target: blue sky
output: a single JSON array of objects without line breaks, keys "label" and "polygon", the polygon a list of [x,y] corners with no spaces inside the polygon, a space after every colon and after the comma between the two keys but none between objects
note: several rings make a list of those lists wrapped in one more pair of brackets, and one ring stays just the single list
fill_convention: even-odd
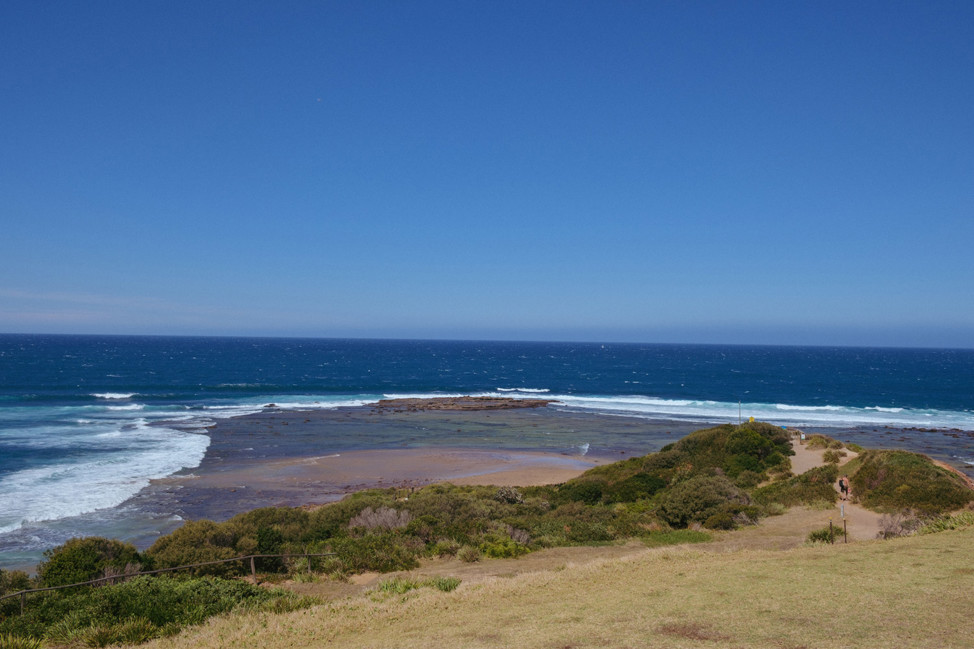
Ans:
[{"label": "blue sky", "polygon": [[974,346],[974,4],[961,2],[22,2],[0,5],[0,332],[321,336],[925,346]]}]

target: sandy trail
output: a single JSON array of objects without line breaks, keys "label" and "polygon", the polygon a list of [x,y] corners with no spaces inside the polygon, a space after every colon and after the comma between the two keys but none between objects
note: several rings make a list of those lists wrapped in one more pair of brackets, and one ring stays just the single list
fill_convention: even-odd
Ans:
[{"label": "sandy trail", "polygon": [[[839,500],[834,507],[833,523],[842,528],[844,523],[850,540],[867,540],[876,538],[880,530],[880,524],[881,514],[868,510],[851,501],[845,501]],[[791,459],[793,473],[800,474],[825,464],[823,457],[824,449],[809,449],[807,443],[801,444],[796,440],[792,440],[792,444],[795,454]],[[847,455],[840,460],[839,466],[841,475],[841,467],[859,455],[855,452],[848,449],[842,449]],[[833,487],[839,492],[838,481]]]}]

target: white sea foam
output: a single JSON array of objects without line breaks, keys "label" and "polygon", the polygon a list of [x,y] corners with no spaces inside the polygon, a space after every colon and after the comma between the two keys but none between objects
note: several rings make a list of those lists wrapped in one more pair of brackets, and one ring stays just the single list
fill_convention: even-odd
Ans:
[{"label": "white sea foam", "polygon": [[90,395],[100,399],[111,400],[125,400],[130,399],[138,393],[117,393],[107,392],[105,393],[94,393]]},{"label": "white sea foam", "polygon": [[24,469],[6,475],[0,482],[0,533],[12,531],[25,523],[69,517],[119,505],[149,484],[149,480],[167,476],[183,468],[197,466],[201,460],[209,443],[208,436],[159,426],[150,426],[143,420],[128,423],[113,433],[96,428],[84,441],[86,447],[97,452],[65,457],[59,462],[35,468]]},{"label": "white sea foam", "polygon": [[415,399],[438,398],[457,398],[465,396],[487,396],[485,392],[484,394],[473,395],[469,393],[442,393],[439,392],[435,393],[386,393],[381,396],[382,399]]},{"label": "white sea foam", "polygon": [[552,395],[550,398],[559,402],[567,408],[655,419],[676,419],[704,423],[737,421],[739,416],[748,417],[781,425],[833,427],[864,426],[924,427],[974,430],[974,412],[912,409],[904,408],[801,405],[787,404],[722,402],[705,400],[667,399],[639,395],[613,396]]},{"label": "white sea foam", "polygon": [[580,455],[585,456],[588,452],[590,447],[590,443],[583,443],[578,445],[578,450],[579,448]]},{"label": "white sea foam", "polygon": [[510,393],[517,393],[536,394],[549,393],[551,390],[544,388],[539,389],[533,388],[497,388],[497,392]]},{"label": "white sea foam", "polygon": [[379,397],[372,398],[360,397],[346,397],[303,395],[274,395],[274,396],[251,398],[245,402],[223,405],[209,405],[203,407],[207,416],[220,419],[243,416],[262,412],[266,406],[273,404],[275,408],[283,410],[311,410],[361,406],[376,401]]},{"label": "white sea foam", "polygon": [[341,407],[356,407],[365,405],[374,402],[374,400],[359,399],[352,399],[330,400],[326,401],[320,400],[307,400],[310,398],[305,396],[293,401],[286,397],[276,397],[273,402],[277,408],[287,410],[304,410],[327,409],[333,409]]},{"label": "white sea foam", "polygon": [[110,411],[122,411],[141,410],[145,409],[145,404],[128,404],[130,405],[118,406],[106,406],[106,409]]}]

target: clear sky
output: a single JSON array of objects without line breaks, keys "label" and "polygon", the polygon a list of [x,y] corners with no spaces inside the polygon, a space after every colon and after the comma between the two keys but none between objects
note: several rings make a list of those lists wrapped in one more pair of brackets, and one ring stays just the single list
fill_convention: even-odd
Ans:
[{"label": "clear sky", "polygon": [[974,347],[974,2],[571,2],[356,2],[57,1],[8,0],[0,8],[0,332],[321,336]]}]

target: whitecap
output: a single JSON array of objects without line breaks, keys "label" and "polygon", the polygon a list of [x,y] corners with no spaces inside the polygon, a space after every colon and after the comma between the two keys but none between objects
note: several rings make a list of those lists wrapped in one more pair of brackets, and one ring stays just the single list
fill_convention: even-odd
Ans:
[{"label": "whitecap", "polygon": [[108,392],[104,393],[93,393],[91,396],[101,399],[110,400],[126,400],[131,398],[137,395],[137,393],[119,393]]},{"label": "whitecap", "polygon": [[555,395],[547,397],[560,403],[559,407],[624,416],[633,416],[651,419],[673,419],[701,423],[737,422],[740,416],[782,425],[831,427],[872,426],[956,428],[964,430],[974,430],[974,413],[970,412],[883,407],[856,407],[852,406],[739,402],[722,402],[705,400],[667,399],[643,395],[602,396],[598,395]]},{"label": "whitecap", "polygon": [[12,531],[28,523],[66,518],[117,506],[147,486],[150,480],[165,477],[182,469],[198,466],[210,442],[209,436],[139,423],[136,434],[123,436],[123,444],[103,433],[89,438],[93,444],[101,437],[106,443],[98,454],[67,458],[50,465],[25,469],[5,475],[0,485],[0,533]]}]

